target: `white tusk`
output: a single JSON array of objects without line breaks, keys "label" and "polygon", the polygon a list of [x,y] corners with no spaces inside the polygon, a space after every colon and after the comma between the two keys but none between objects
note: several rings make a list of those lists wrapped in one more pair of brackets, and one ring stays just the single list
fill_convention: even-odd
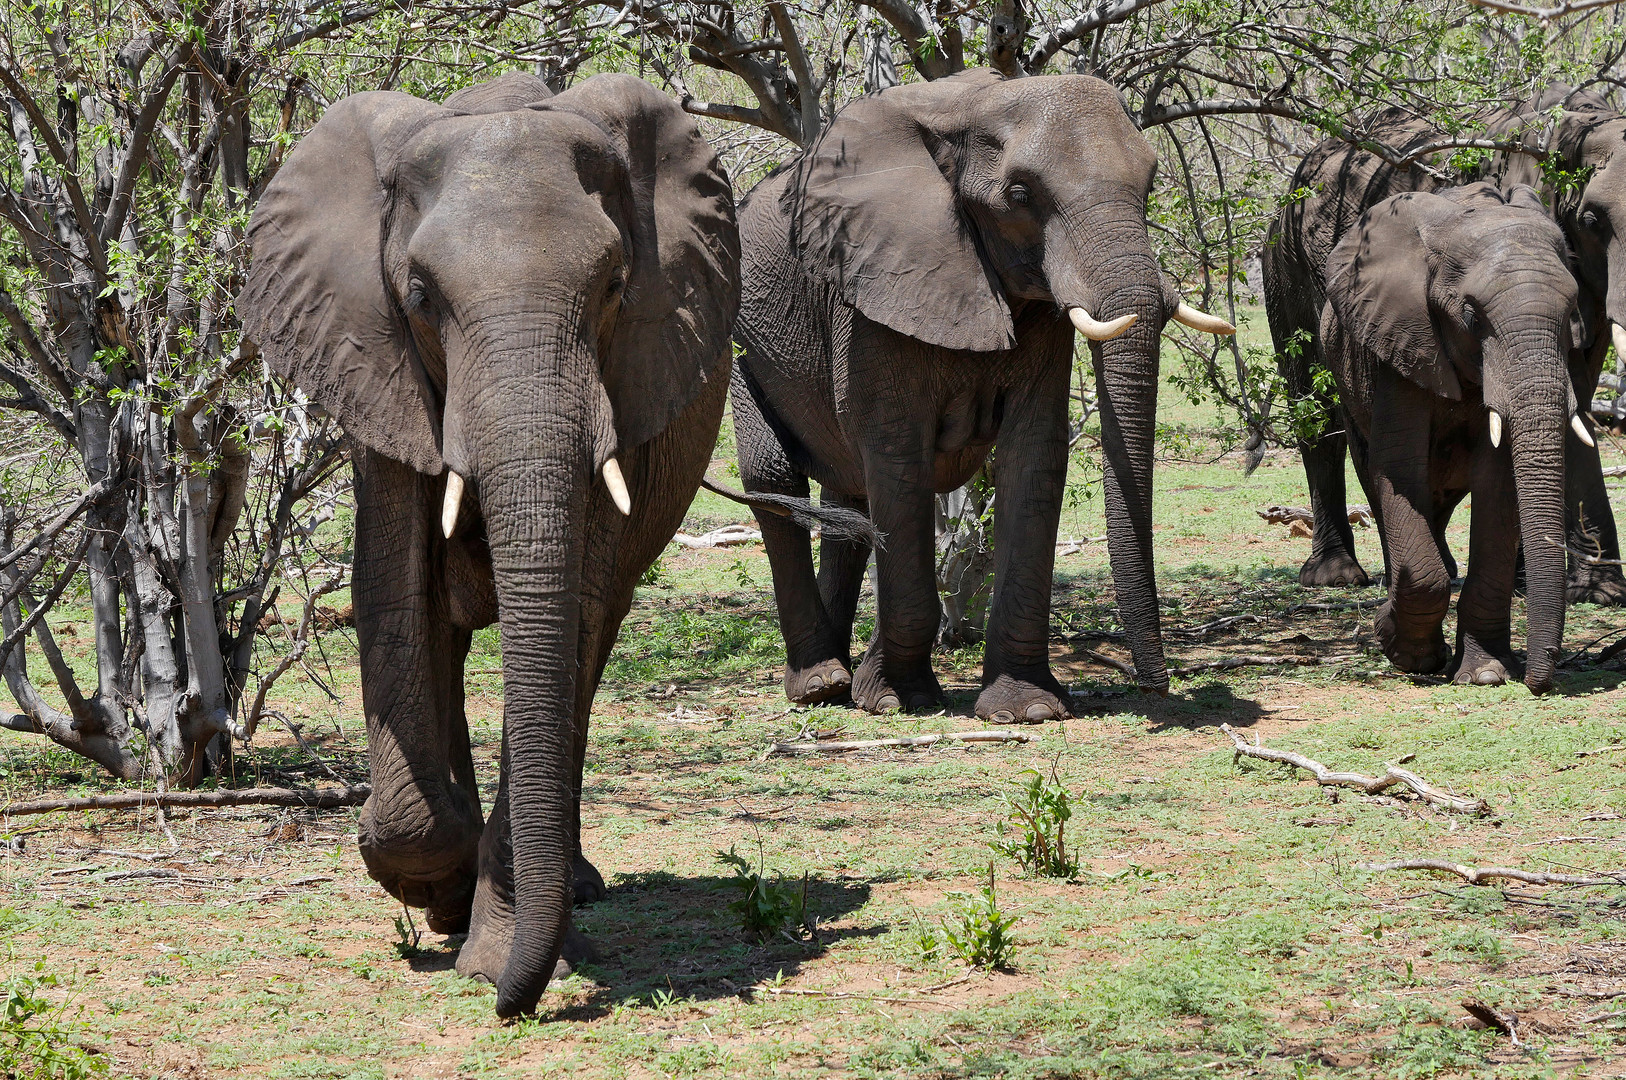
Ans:
[{"label": "white tusk", "polygon": [[461,501],[465,486],[464,478],[454,471],[448,471],[441,523],[445,537],[450,538],[456,527]]},{"label": "white tusk", "polygon": [[615,458],[611,457],[606,459],[602,467],[602,478],[615,504],[622,514],[630,517],[631,505],[630,496],[621,470]]},{"label": "white tusk", "polygon": [[1580,416],[1577,412],[1571,416],[1570,426],[1580,440],[1589,447],[1596,447],[1595,440],[1585,426]]},{"label": "white tusk", "polygon": [[1181,300],[1173,315],[1173,319],[1193,329],[1203,332],[1230,337],[1236,333],[1236,328],[1224,319],[1199,310]]},{"label": "white tusk", "polygon": [[1067,309],[1070,320],[1077,330],[1087,338],[1096,341],[1106,341],[1118,337],[1137,321],[1138,315],[1132,313],[1107,322],[1098,321],[1087,311],[1081,307],[1074,306]]},{"label": "white tusk", "polygon": [[1499,447],[1502,439],[1503,429],[1503,421],[1501,415],[1493,409],[1489,414],[1489,438],[1493,448]]},{"label": "white tusk", "polygon": [[1617,323],[1612,325],[1612,337],[1617,355],[1617,360],[1626,360],[1626,328]]}]

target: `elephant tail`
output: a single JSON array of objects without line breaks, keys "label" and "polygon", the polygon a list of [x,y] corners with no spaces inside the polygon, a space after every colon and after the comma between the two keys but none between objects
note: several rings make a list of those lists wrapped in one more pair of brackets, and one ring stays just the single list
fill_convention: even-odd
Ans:
[{"label": "elephant tail", "polygon": [[816,527],[828,538],[862,543],[876,550],[884,550],[886,535],[877,530],[868,516],[854,509],[830,505],[815,505],[809,500],[777,494],[754,492],[738,492],[702,477],[701,486],[714,493],[757,510],[792,519],[799,526],[810,531]]}]

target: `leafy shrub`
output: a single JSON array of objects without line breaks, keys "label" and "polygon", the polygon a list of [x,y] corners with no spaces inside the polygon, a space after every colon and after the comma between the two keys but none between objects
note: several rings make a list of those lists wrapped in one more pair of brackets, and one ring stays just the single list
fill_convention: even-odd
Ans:
[{"label": "leafy shrub", "polygon": [[950,897],[959,901],[960,910],[955,920],[944,920],[945,936],[950,946],[958,956],[971,966],[989,970],[1008,967],[1014,954],[1015,942],[1009,932],[1018,918],[1000,912],[995,891],[993,866],[990,862],[987,883],[977,894],[949,893]]},{"label": "leafy shrub", "polygon": [[44,964],[42,960],[34,965],[34,975],[17,974],[0,984],[0,990],[5,996],[4,1015],[0,1022],[0,1075],[19,1080],[83,1080],[108,1073],[106,1060],[72,1043],[76,1024],[66,1019],[68,1004],[55,1005],[42,994],[59,986],[56,976],[43,973]]},{"label": "leafy shrub", "polygon": [[763,942],[781,934],[804,928],[811,932],[807,922],[806,903],[807,877],[803,877],[800,890],[787,883],[775,872],[771,881],[765,874],[760,852],[756,869],[731,846],[726,852],[718,850],[716,860],[733,871],[733,876],[723,883],[740,895],[727,906],[737,915],[742,930]]},{"label": "leafy shrub", "polygon": [[1007,820],[998,824],[999,839],[990,844],[996,852],[1014,858],[1028,873],[1071,880],[1078,875],[1078,858],[1068,853],[1064,831],[1072,815],[1069,793],[1058,778],[1053,764],[1049,777],[1036,770],[1025,770],[1026,780],[1018,782],[1018,792],[1004,796],[1009,812],[1008,822],[1016,829],[1007,839]]}]

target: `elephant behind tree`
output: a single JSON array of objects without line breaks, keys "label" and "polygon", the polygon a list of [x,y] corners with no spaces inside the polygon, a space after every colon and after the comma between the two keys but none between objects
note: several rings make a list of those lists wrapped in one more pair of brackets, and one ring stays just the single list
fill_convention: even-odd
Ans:
[{"label": "elephant behind tree", "polygon": [[[1552,155],[1545,166],[1530,154],[1501,150],[1491,158],[1485,174],[1499,184],[1529,184],[1542,192],[1550,213],[1564,233],[1571,248],[1580,289],[1581,330],[1570,360],[1570,375],[1587,415],[1612,339],[1620,361],[1626,361],[1626,152],[1626,118],[1596,92],[1556,84],[1493,119],[1491,135],[1546,147]],[[1570,512],[1569,546],[1603,561],[1595,563],[1571,554],[1569,601],[1626,605],[1626,577],[1612,560],[1620,560],[1619,538],[1595,442],[1590,433],[1572,432],[1567,445],[1569,465],[1566,505]]]},{"label": "elephant behind tree", "polygon": [[[1401,169],[1343,139],[1328,139],[1313,149],[1296,170],[1289,189],[1304,196],[1289,199],[1272,224],[1262,254],[1266,307],[1281,372],[1293,398],[1316,400],[1328,416],[1335,412],[1333,397],[1317,389],[1312,372],[1321,361],[1319,335],[1324,306],[1327,255],[1366,210],[1385,198],[1405,191],[1435,191],[1447,183],[1415,162]],[[1299,443],[1310,491],[1314,521],[1312,551],[1299,572],[1302,585],[1365,585],[1369,579],[1355,556],[1353,535],[1348,522],[1344,474],[1345,435],[1334,423],[1327,430]],[[1580,262],[1581,320],[1568,368],[1584,414],[1594,391],[1609,339],[1602,331],[1607,255],[1594,255],[1591,271],[1585,253],[1589,246],[1600,252],[1596,235],[1578,236],[1581,213],[1563,211],[1576,194],[1572,191],[1551,204]],[[1567,438],[1566,528],[1572,548],[1601,551],[1605,559],[1619,559],[1616,530],[1592,436],[1585,422]],[[1580,94],[1567,122],[1571,137],[1562,141],[1578,170],[1626,137],[1626,121],[1594,95]],[[1571,560],[1567,595],[1570,602],[1626,603],[1626,581],[1618,567]],[[1379,114],[1366,128],[1372,138],[1406,153],[1441,136],[1415,116],[1398,109]],[[1612,210],[1626,223],[1626,167],[1616,175],[1593,172],[1583,188],[1595,202],[1593,222]],[[1486,173],[1500,184],[1525,183],[1542,190],[1546,181],[1530,155],[1497,153]],[[1492,134],[1517,138],[1529,118],[1562,101],[1564,94],[1554,90],[1493,118]],[[1610,123],[1614,144],[1596,133]],[[1446,567],[1456,569],[1447,551]]]},{"label": "elephant behind tree", "polygon": [[[1328,256],[1321,338],[1324,359],[1337,380],[1341,413],[1359,477],[1374,509],[1385,556],[1389,595],[1375,622],[1385,653],[1402,670],[1429,674],[1453,664],[1457,682],[1499,685],[1519,669],[1511,648],[1510,606],[1521,538],[1524,550],[1528,625],[1525,682],[1535,694],[1551,688],[1565,617],[1566,563],[1563,544],[1566,432],[1578,419],[1567,363],[1579,327],[1578,294],[1566,243],[1533,189],[1521,185],[1505,193],[1481,182],[1464,187],[1400,194],[1378,203],[1360,218]],[[1451,596],[1451,572],[1442,533],[1454,507],[1471,492],[1473,498],[1468,571],[1459,602],[1455,658],[1440,630]]]},{"label": "elephant behind tree", "polygon": [[[495,982],[500,1016],[534,1009],[567,940],[573,899],[602,893],[602,879],[580,854],[579,795],[590,704],[636,583],[676,530],[709,460],[723,407],[738,286],[738,241],[729,181],[690,118],[666,97],[632,76],[598,75],[553,98],[539,79],[514,74],[435,104],[396,92],[363,93],[335,103],[291,155],[262,198],[249,230],[254,260],[239,304],[246,328],[275,367],[341,420],[354,447],[357,494],[354,591],[373,791],[362,814],[359,840],[370,874],[403,903],[426,907],[432,929],[469,932],[457,970]],[[500,780],[489,822],[483,822],[464,711],[463,665],[472,630],[497,622],[503,635],[504,723]]]},{"label": "elephant behind tree", "polygon": [[1148,240],[1145,208],[1156,158],[1110,86],[1090,77],[1061,76],[1009,80],[983,69],[869,95],[848,106],[815,143],[756,187],[741,205],[743,292],[732,400],[746,488],[804,498],[816,479],[826,501],[869,508],[886,545],[877,554],[879,620],[859,670],[852,670],[850,633],[869,548],[825,537],[816,576],[807,534],[760,514],[786,648],[785,692],[796,702],[851,698],[866,710],[936,708],[942,695],[930,661],[939,615],[934,578],[933,494],[959,487],[979,468],[996,442],[995,578],[978,715],[999,722],[1032,722],[1068,715],[1068,694],[1049,671],[1048,634],[1053,556],[1067,467],[1067,407],[1075,328],[1090,338],[1101,408],[1109,547],[1118,600],[1141,685],[1164,692],[1168,683],[1159,630],[1151,541],[1152,449],[1160,332],[1170,315],[1225,333],[1230,325],[1184,307],[1166,284]]}]

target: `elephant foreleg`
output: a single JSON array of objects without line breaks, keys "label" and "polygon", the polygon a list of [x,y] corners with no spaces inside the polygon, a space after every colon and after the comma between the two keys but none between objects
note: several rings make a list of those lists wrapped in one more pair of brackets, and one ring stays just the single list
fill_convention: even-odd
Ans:
[{"label": "elephant foreleg", "polygon": [[1498,448],[1478,447],[1472,466],[1472,501],[1468,569],[1457,607],[1458,614],[1455,683],[1501,686],[1512,678],[1523,677],[1511,649],[1511,605],[1520,538],[1520,521],[1518,503],[1512,483],[1513,468],[1510,441]]},{"label": "elephant foreleg", "polygon": [[1604,560],[1620,560],[1619,539],[1597,448],[1587,446],[1571,431],[1565,436],[1567,528],[1571,552],[1567,602],[1626,606],[1626,581],[1620,566],[1586,563],[1572,551],[1581,551]]},{"label": "elephant foreleg", "polygon": [[432,565],[442,482],[366,449],[356,453],[357,522],[353,587],[373,792],[363,809],[358,830],[361,852],[370,874],[392,895],[408,905],[426,907],[430,928],[443,933],[459,932],[466,926],[475,885],[477,848],[483,824],[464,711],[462,672],[471,634],[448,621]]},{"label": "elephant foreleg", "polygon": [[[1008,401],[995,456],[995,575],[985,647],[983,687],[976,704],[976,715],[998,723],[1036,723],[1070,716],[1071,698],[1051,672],[1049,660],[1050,608],[1056,534],[1065,490],[1068,447],[1067,408],[1071,356],[1059,348],[1059,355]],[[1066,334],[1065,346],[1070,350],[1071,334]]]},{"label": "elephant foreleg", "polygon": [[1449,605],[1451,582],[1436,536],[1429,471],[1432,450],[1429,419],[1432,403],[1428,393],[1385,369],[1379,369],[1368,452],[1386,558],[1389,597],[1376,617],[1377,633],[1386,655],[1400,670],[1426,674],[1440,670],[1451,658],[1440,629]]},{"label": "elephant foreleg", "polygon": [[[868,545],[855,541],[825,537],[820,541],[820,556],[817,579],[820,598],[831,629],[836,656],[850,664],[852,631],[864,577],[872,552]],[[842,496],[826,491],[820,501],[857,510],[867,516],[870,512],[866,499]]]}]

